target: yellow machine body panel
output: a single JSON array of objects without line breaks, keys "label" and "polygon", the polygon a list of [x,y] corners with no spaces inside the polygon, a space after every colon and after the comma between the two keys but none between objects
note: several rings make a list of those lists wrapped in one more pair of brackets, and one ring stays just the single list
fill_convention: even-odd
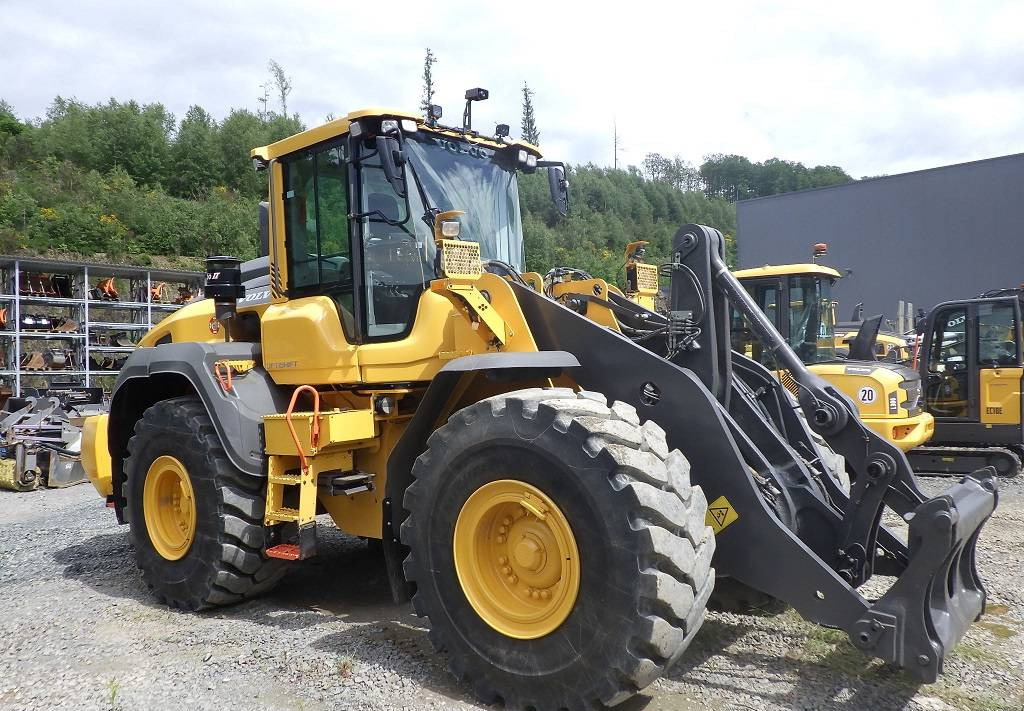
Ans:
[{"label": "yellow machine body panel", "polygon": [[620,330],[613,311],[600,305],[611,288],[620,294],[616,288],[612,287],[603,279],[592,278],[590,279],[577,279],[555,283],[551,285],[550,294],[556,299],[563,302],[571,298],[574,294],[588,297],[586,314],[588,318],[602,325],[617,331]]},{"label": "yellow machine body panel", "polygon": [[108,448],[108,427],[109,415],[104,413],[85,418],[82,428],[81,453],[82,464],[88,478],[100,495],[106,497],[112,495],[112,465],[111,458]]},{"label": "yellow machine body panel", "polygon": [[931,414],[918,411],[918,402],[909,402],[911,397],[917,397],[899,386],[907,380],[898,370],[890,366],[868,362],[836,362],[809,364],[808,369],[834,385],[857,404],[863,422],[904,451],[908,451],[925,443],[934,433],[934,419]]},{"label": "yellow machine body panel", "polygon": [[313,446],[311,435],[314,418],[313,412],[292,413],[291,418],[283,414],[264,416],[265,451],[269,454],[280,455],[295,455],[298,451],[291,433],[293,429],[305,455],[312,456],[323,450],[340,445],[351,445],[362,440],[372,440],[376,435],[373,410],[353,410],[336,410],[319,413],[319,436],[317,445]]},{"label": "yellow machine body panel", "polygon": [[1024,368],[1016,367],[1002,367],[1000,368],[983,368],[979,370],[980,392],[980,419],[983,424],[1016,425],[1021,424],[1021,386]]}]

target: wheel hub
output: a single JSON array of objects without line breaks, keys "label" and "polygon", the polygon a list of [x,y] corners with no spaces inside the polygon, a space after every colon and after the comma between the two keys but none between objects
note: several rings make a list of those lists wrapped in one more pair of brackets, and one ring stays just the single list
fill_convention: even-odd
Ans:
[{"label": "wheel hub", "polygon": [[489,626],[511,638],[532,639],[549,634],[562,624],[571,612],[579,590],[580,576],[579,556],[569,522],[558,508],[535,486],[516,480],[498,480],[482,486],[469,497],[460,512],[453,537],[455,565],[461,586],[472,607]]},{"label": "wheel hub", "polygon": [[156,458],[148,469],[143,490],[143,511],[149,539],[157,553],[164,558],[172,561],[181,559],[189,550],[195,536],[196,516],[195,500],[190,478],[183,464],[176,458],[165,455]]}]

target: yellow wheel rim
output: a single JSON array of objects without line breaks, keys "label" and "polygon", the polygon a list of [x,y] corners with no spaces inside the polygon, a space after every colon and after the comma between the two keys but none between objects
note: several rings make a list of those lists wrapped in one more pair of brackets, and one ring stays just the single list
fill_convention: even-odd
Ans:
[{"label": "yellow wheel rim", "polygon": [[536,487],[518,480],[497,480],[480,487],[465,502],[456,521],[453,541],[455,566],[461,587],[472,607],[490,627],[507,636],[519,639],[535,639],[551,633],[565,621],[575,604],[580,582],[579,554],[569,522],[559,508]]},{"label": "yellow wheel rim", "polygon": [[194,539],[196,520],[195,499],[190,479],[185,468],[178,459],[164,455],[154,460],[146,475],[143,493],[143,511],[149,538],[158,554],[168,560],[179,560],[187,553]]}]

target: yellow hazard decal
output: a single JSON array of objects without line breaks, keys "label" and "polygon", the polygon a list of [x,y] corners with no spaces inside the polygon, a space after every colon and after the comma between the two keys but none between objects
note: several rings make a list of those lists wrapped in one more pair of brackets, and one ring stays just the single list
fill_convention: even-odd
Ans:
[{"label": "yellow hazard decal", "polygon": [[732,506],[725,496],[721,496],[709,504],[705,520],[706,525],[710,526],[716,535],[739,518],[738,514]]}]

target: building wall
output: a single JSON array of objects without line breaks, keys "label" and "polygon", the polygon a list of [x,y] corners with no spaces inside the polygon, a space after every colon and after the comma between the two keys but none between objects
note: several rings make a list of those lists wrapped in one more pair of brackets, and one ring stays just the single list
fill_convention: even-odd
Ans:
[{"label": "building wall", "polygon": [[864,302],[866,315],[881,313],[895,320],[899,299],[927,309],[941,301],[975,296],[985,290],[1024,284],[1024,153],[998,158],[863,181],[840,186],[742,201],[737,204],[739,260],[740,267],[809,261],[813,242],[828,242],[829,255],[820,261],[842,271],[853,271],[836,286],[840,320],[848,320],[856,302]]}]

